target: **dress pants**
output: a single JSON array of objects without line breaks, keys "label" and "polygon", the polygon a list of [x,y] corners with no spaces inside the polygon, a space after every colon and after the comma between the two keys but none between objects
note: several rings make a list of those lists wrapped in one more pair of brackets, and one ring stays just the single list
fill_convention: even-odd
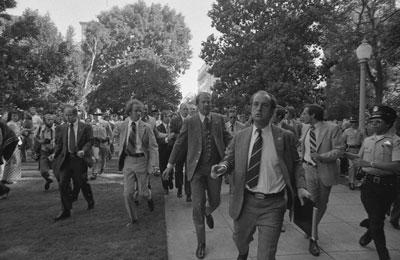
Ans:
[{"label": "dress pants", "polygon": [[365,182],[361,187],[361,200],[364,207],[368,215],[369,224],[368,229],[368,233],[374,241],[379,257],[379,259],[388,259],[388,251],[386,247],[386,241],[384,231],[384,224],[385,216],[389,209],[396,196],[396,186],[385,186],[377,184]]},{"label": "dress pants", "polygon": [[327,186],[323,184],[320,178],[316,167],[303,163],[303,166],[305,170],[305,174],[306,186],[307,190],[311,193],[311,198],[314,202],[317,209],[318,209],[317,220],[317,224],[319,224],[323,216],[326,211],[332,186]]},{"label": "dress pants", "polygon": [[[355,184],[357,181],[355,177],[357,170],[357,169],[353,164],[352,160],[348,160],[349,167],[348,172],[349,173],[348,176],[349,183]],[[352,153],[357,154],[359,153],[359,149],[357,148],[350,148],[346,151]]]},{"label": "dress pants", "polygon": [[392,209],[390,214],[390,218],[392,222],[398,223],[400,219],[400,190],[398,187],[397,196],[393,204]]},{"label": "dress pants", "polygon": [[257,260],[275,260],[277,246],[281,232],[282,225],[287,205],[285,197],[281,196],[262,199],[255,198],[254,196],[245,192],[242,211],[238,219],[234,220],[234,228],[233,239],[237,247],[240,254],[245,255],[249,250],[249,246],[257,227],[258,231],[258,239]]},{"label": "dress pants", "polygon": [[[60,170],[59,175],[59,187],[61,199],[63,210],[71,210],[74,196],[78,196],[79,190],[82,190],[83,195],[88,203],[93,202],[93,194],[90,186],[87,181],[87,166],[84,159],[74,156],[67,155],[67,156]],[[71,187],[71,178],[73,183],[74,189],[74,193],[72,192]],[[73,194],[77,192],[77,194]]]},{"label": "dress pants", "polygon": [[122,171],[124,178],[124,198],[125,206],[127,210],[131,222],[132,222],[138,219],[137,211],[136,206],[134,202],[137,198],[138,194],[142,196],[147,197],[147,199],[151,199],[151,191],[148,186],[149,182],[149,175],[147,171],[147,159],[144,157],[135,157],[127,156],[125,158],[124,167]]},{"label": "dress pants", "polygon": [[[207,165],[209,166],[198,167],[194,173],[191,182],[192,197],[193,213],[193,221],[195,226],[198,243],[205,243],[205,216],[210,214],[219,206],[220,202],[220,195],[221,189],[222,177],[218,177],[217,179],[210,178],[211,169],[211,165]],[[208,205],[206,208],[206,193],[207,191]]]},{"label": "dress pants", "polygon": [[184,172],[183,170],[185,162],[186,161],[180,161],[182,162],[177,162],[175,165],[175,186],[178,190],[178,193],[182,193],[182,186],[184,186],[185,194],[190,197],[191,195],[191,185],[189,180],[188,182],[187,176]]}]

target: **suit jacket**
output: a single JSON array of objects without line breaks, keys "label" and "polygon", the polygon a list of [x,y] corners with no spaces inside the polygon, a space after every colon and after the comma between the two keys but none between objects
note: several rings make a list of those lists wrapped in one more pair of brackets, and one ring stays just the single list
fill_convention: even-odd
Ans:
[{"label": "suit jacket", "polygon": [[[184,160],[186,157],[186,173],[189,181],[191,180],[200,158],[202,150],[202,137],[201,133],[202,123],[198,112],[196,114],[184,120],[180,133],[175,143],[169,159],[169,163],[174,164],[178,161]],[[232,137],[226,129],[223,116],[216,113],[210,113],[211,119],[211,135],[212,135],[220,157],[223,158],[225,149],[228,145],[232,138]]]},{"label": "suit jacket", "polygon": [[[237,133],[226,151],[226,154],[222,162],[227,166],[227,172],[232,174],[232,193],[230,199],[229,212],[231,217],[235,220],[240,216],[244,201],[245,183],[248,161],[248,154],[250,147],[250,142],[253,128],[249,127]],[[294,198],[297,194],[297,188],[305,188],[305,183],[304,170],[297,151],[296,148],[296,139],[293,133],[273,125],[271,126],[276,152],[280,162],[281,171],[286,185],[287,196],[288,200],[288,208],[292,210],[290,215],[292,215]]]},{"label": "suit jacket", "polygon": [[[153,167],[159,167],[159,162],[158,147],[153,130],[151,125],[140,120],[137,131],[138,131],[140,138],[142,142],[142,148],[144,152],[147,163],[147,167],[148,173],[153,172]],[[129,124],[129,120],[128,117],[125,121],[115,127],[113,133],[113,138],[119,136],[119,145],[120,149],[119,154],[119,170],[122,170],[123,168],[125,157],[125,153],[124,149],[126,141]]]},{"label": "suit jacket", "polygon": [[[166,138],[157,138],[158,147],[159,153],[159,160],[161,165],[163,161],[164,165],[165,168],[168,161],[170,153],[171,153],[172,147],[169,143],[169,139],[167,143],[167,141]],[[157,130],[161,133],[167,133],[167,129],[165,127],[163,123],[161,123],[161,124],[157,126]]]},{"label": "suit jacket", "polygon": [[[55,137],[55,149],[54,155],[55,159],[53,167],[54,171],[58,173],[63,166],[65,160],[68,152],[68,138],[69,124],[65,123],[66,124],[59,125],[56,129]],[[92,127],[80,121],[78,123],[77,138],[76,142],[77,146],[77,151],[82,150],[84,151],[84,159],[87,164],[90,160],[91,154],[91,150],[93,135]]]},{"label": "suit jacket", "polygon": [[[323,184],[327,186],[330,186],[338,184],[339,178],[339,169],[337,159],[342,156],[345,149],[345,145],[341,136],[342,133],[340,128],[338,125],[323,121],[316,141],[317,150],[315,151],[322,157],[321,162],[317,162],[317,170]],[[305,144],[305,140],[308,133],[306,133],[310,130],[309,126],[305,134],[302,138],[301,143],[301,158],[304,158]]]},{"label": "suit jacket", "polygon": [[170,144],[173,145],[177,138],[177,137],[179,134],[182,127],[183,121],[182,117],[178,111],[171,119],[170,126],[170,132],[174,134],[174,137],[170,139]]}]

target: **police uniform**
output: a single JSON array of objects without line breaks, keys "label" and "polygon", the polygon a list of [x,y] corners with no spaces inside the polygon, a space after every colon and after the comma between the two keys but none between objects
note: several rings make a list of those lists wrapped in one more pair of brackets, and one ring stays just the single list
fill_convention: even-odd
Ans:
[{"label": "police uniform", "polygon": [[[354,129],[353,127],[350,127],[343,131],[343,138],[346,144],[346,151],[354,154],[358,154],[364,137],[362,132],[358,129]],[[355,176],[356,170],[351,160],[349,162],[349,171],[348,169],[349,174],[348,177],[350,189],[354,189],[354,185],[356,181]],[[358,122],[355,118],[350,118],[350,123],[356,123]]]},{"label": "police uniform", "polygon": [[[396,186],[397,172],[380,169],[376,168],[374,164],[378,163],[400,161],[400,137],[395,134],[394,131],[389,130],[384,135],[373,135],[365,139],[359,153],[360,159],[371,163],[371,167],[363,167],[362,170],[366,173],[361,190],[361,200],[368,214],[368,220],[364,221],[363,226],[369,229],[360,239],[360,245],[365,246],[373,239],[380,259],[390,259],[386,245],[384,230],[384,224],[385,216],[396,196]],[[396,119],[396,112],[392,109],[386,106],[375,106],[370,119],[378,118],[382,119],[386,122]]]}]

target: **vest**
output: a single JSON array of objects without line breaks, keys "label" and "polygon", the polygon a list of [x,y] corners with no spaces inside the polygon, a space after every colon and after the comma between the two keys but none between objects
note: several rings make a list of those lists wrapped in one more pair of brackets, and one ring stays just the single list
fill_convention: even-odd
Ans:
[{"label": "vest", "polygon": [[198,164],[198,167],[209,166],[211,166],[218,163],[221,159],[216,146],[214,138],[211,133],[212,124],[210,122],[210,128],[208,131],[205,127],[203,123],[202,124],[201,134],[202,136],[202,150]]}]

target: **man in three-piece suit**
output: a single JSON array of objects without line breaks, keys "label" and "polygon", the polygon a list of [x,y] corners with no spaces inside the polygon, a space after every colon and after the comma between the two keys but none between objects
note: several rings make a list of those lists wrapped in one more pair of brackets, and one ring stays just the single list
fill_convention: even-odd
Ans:
[{"label": "man in three-piece suit", "polygon": [[66,120],[65,124],[58,126],[56,132],[55,149],[54,154],[49,157],[55,160],[53,167],[55,173],[58,177],[62,206],[62,213],[56,217],[54,221],[62,220],[70,217],[70,212],[72,208],[73,196],[71,189],[71,178],[75,189],[81,189],[84,196],[88,203],[88,208],[89,210],[94,208],[94,201],[92,191],[90,186],[87,182],[87,166],[88,168],[86,157],[91,155],[92,130],[91,126],[79,121],[77,108],[69,105],[64,107],[64,115]]},{"label": "man in three-piece suit", "polygon": [[230,199],[229,212],[234,221],[234,231],[233,238],[240,254],[237,259],[247,259],[250,241],[252,241],[254,232],[258,229],[258,240],[257,260],[274,260],[286,208],[292,209],[295,196],[299,196],[301,201],[310,195],[305,189],[304,169],[302,167],[296,147],[296,140],[293,133],[273,125],[271,121],[276,105],[276,101],[274,97],[265,91],[259,91],[252,96],[251,105],[253,125],[237,133],[228,148],[224,159],[217,165],[213,166],[212,175],[214,177],[227,173],[232,173],[232,183],[233,191]]},{"label": "man in three-piece suit", "polygon": [[125,206],[129,215],[130,221],[127,225],[129,227],[136,223],[138,219],[135,200],[139,194],[140,195],[147,198],[147,203],[150,211],[154,211],[154,203],[152,199],[152,195],[148,185],[149,181],[149,174],[158,171],[159,160],[158,153],[158,147],[153,130],[151,125],[142,121],[141,116],[144,106],[142,102],[136,99],[132,99],[126,105],[126,113],[128,116],[124,122],[114,128],[112,141],[115,137],[119,137],[119,147],[121,148],[119,154],[119,170],[122,170],[124,177],[124,196]]},{"label": "man in three-piece suit", "polygon": [[[205,225],[204,220],[207,219],[207,224],[210,228],[214,228],[214,222],[211,214],[218,206],[220,202],[221,178],[214,179],[210,177],[211,166],[219,161],[224,156],[224,152],[231,139],[231,135],[227,132],[222,115],[214,113],[210,113],[211,107],[211,94],[204,92],[200,92],[196,98],[196,104],[200,113],[195,114],[188,119],[184,120],[182,128],[171,153],[167,167],[163,174],[163,177],[168,177],[175,163],[186,158],[186,172],[188,179],[191,183],[191,187],[193,203],[193,219],[196,231],[198,244],[196,252],[196,257],[201,259],[205,257]],[[206,191],[209,203],[206,208]]]},{"label": "man in three-piece suit", "polygon": [[[304,123],[311,125],[301,141],[301,149],[302,153],[301,157],[303,160],[303,166],[305,170],[307,189],[310,192],[318,210],[317,219],[317,225],[326,211],[330,193],[332,186],[338,184],[339,176],[339,169],[337,160],[344,152],[345,148],[344,143],[341,137],[341,131],[340,126],[323,121],[324,112],[322,107],[316,104],[306,105],[303,111],[301,117]],[[317,256],[321,253],[316,240],[310,239],[309,251],[312,255]]]},{"label": "man in three-piece suit", "polygon": [[[186,175],[183,170],[185,162],[185,158],[182,160],[176,162],[174,170],[175,170],[175,186],[177,189],[177,197],[180,198],[182,197],[182,186],[184,186],[185,193],[187,202],[191,202],[191,192],[190,183]],[[171,137],[169,142],[172,147],[176,139],[180,132],[183,122],[188,116],[189,112],[189,107],[187,103],[182,103],[177,114],[171,118],[170,127],[170,131]]]},{"label": "man in three-piece suit", "polygon": [[[169,141],[170,141],[168,136],[166,137],[161,137],[157,138],[158,148],[159,154],[159,158],[160,172],[164,171],[167,166],[169,157],[172,150],[172,146]],[[159,133],[169,134],[170,130],[170,118],[171,116],[169,111],[162,111],[161,114],[161,122],[157,127],[157,129]],[[169,193],[169,189],[173,189],[173,175],[171,174],[166,180],[162,179],[162,185],[164,189],[164,191],[166,195]]]}]

